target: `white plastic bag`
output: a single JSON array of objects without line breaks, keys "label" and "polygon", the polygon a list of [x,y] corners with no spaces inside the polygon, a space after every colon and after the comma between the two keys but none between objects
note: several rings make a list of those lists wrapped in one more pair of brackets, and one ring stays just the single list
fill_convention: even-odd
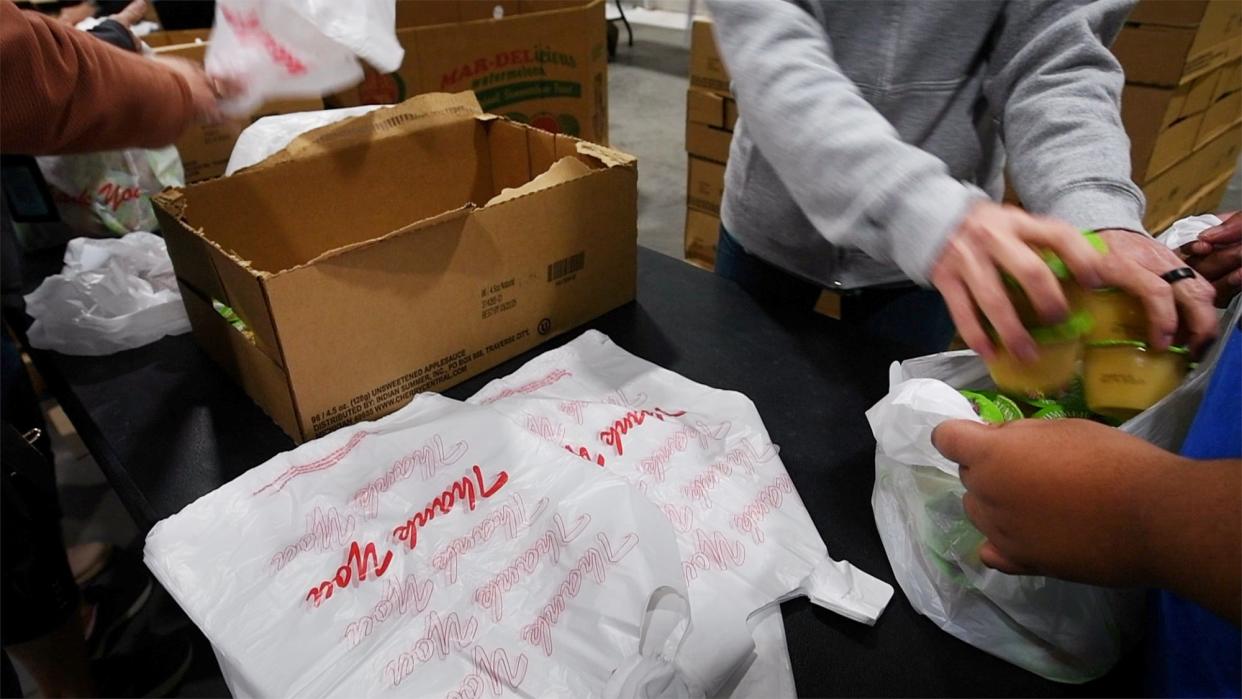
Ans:
[{"label": "white plastic bag", "polygon": [[[892,365],[889,394],[866,413],[877,441],[876,478],[872,501],[877,526],[897,580],[914,608],[953,636],[1050,680],[1081,683],[1106,674],[1136,637],[1141,617],[1142,592],[1102,588],[1043,577],[1008,575],[983,566],[976,553],[984,538],[966,518],[960,502],[964,490],[957,476],[957,465],[944,458],[930,442],[934,427],[946,419],[979,419],[966,399],[957,394],[957,389],[994,389],[985,366],[973,351],[956,351],[922,357]],[[1216,347],[1178,389],[1119,428],[1169,450],[1177,450],[1198,407],[1221,349]],[[1236,323],[1242,306],[1236,302],[1222,327]]]},{"label": "white plastic bag", "polygon": [[242,131],[234,146],[225,172],[226,176],[261,161],[284,148],[295,138],[302,133],[349,118],[362,115],[379,108],[384,105],[365,105],[357,107],[273,115],[261,118]]},{"label": "white plastic bag", "polygon": [[531,436],[495,412],[425,393],[384,419],[345,428],[269,460],[156,525],[147,538],[145,560],[158,579],[211,641],[234,696],[597,697],[609,687],[656,687],[660,696],[697,696],[673,663],[686,624],[685,592],[672,533],[654,506],[622,480],[588,468],[562,450]]},{"label": "white plastic bag", "polygon": [[[469,402],[493,407],[536,434],[580,457],[582,466],[613,473],[632,483],[657,506],[676,532],[692,611],[692,627],[678,658],[683,670],[713,696],[754,659],[754,640],[746,622],[784,599],[805,595],[819,605],[865,623],[873,623],[891,598],[892,587],[844,562],[833,561],[791,482],[753,404],[743,395],[700,385],[625,352],[596,330],[587,332],[567,345],[539,356],[510,376],[486,385]],[[778,651],[788,663],[782,637]]]},{"label": "white plastic bag", "polygon": [[117,239],[75,238],[68,243],[62,272],[45,279],[37,289],[25,297],[27,312],[35,321],[28,330],[28,339],[33,347],[75,355],[99,356],[145,345],[164,336],[189,332],[190,326],[163,239],[150,233],[136,232]]},{"label": "white plastic bag", "polygon": [[132,232],[153,230],[159,227],[148,197],[166,188],[185,185],[182,163],[174,146],[154,150],[134,149],[67,155],[37,157],[40,168],[52,191],[61,219],[79,235],[97,236],[102,234],[121,235]]},{"label": "white plastic bag", "polygon": [[1184,245],[1197,239],[1200,233],[1209,228],[1220,225],[1223,221],[1212,213],[1182,218],[1175,222],[1161,234],[1157,236],[1156,240],[1172,250],[1177,250]]},{"label": "white plastic bag", "polygon": [[205,72],[214,77],[227,77],[240,83],[243,93],[221,105],[226,114],[239,115],[248,113],[264,101],[275,98],[316,97],[356,84],[364,77],[357,58],[363,59],[385,74],[399,69],[404,53],[395,35],[395,0],[355,0],[343,3],[337,0],[217,0],[215,19],[205,59]]}]

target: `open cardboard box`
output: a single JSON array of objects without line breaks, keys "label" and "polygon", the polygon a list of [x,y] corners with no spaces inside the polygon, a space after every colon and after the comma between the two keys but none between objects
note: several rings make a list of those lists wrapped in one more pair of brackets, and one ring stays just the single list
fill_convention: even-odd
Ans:
[{"label": "open cardboard box", "polygon": [[[306,133],[271,158],[231,176],[165,191],[154,200],[196,339],[297,442],[394,411],[418,392],[449,387],[635,298],[637,160],[620,152],[483,113],[472,94],[432,94]],[[215,300],[232,308],[248,328],[242,333],[212,307]]]}]

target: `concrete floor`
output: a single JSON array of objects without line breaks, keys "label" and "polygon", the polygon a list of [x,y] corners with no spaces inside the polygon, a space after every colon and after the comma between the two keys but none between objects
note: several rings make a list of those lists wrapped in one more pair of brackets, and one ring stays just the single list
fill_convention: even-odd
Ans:
[{"label": "concrete floor", "polygon": [[633,47],[625,45],[625,33],[623,28],[616,59],[609,67],[610,140],[612,146],[638,157],[639,177],[638,234],[640,244],[681,259],[685,206],[687,160],[684,145],[685,117],[685,94],[688,87],[688,37],[684,31],[634,25],[635,42]]}]

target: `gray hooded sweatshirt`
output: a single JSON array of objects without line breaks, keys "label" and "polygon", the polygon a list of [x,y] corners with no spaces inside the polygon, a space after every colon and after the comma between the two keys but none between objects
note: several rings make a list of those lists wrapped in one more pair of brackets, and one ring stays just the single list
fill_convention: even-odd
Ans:
[{"label": "gray hooded sweatshirt", "polygon": [[1061,218],[1078,227],[1142,229],[1143,195],[1130,179],[1129,142],[1118,116],[1123,70],[1107,48],[1120,29],[1135,0],[709,0],[720,50],[732,79],[740,116],[731,147],[722,213],[724,226],[750,253],[826,287],[853,288],[910,279],[923,284],[944,243],[976,200],[1001,197],[1004,168],[1027,210]]}]

